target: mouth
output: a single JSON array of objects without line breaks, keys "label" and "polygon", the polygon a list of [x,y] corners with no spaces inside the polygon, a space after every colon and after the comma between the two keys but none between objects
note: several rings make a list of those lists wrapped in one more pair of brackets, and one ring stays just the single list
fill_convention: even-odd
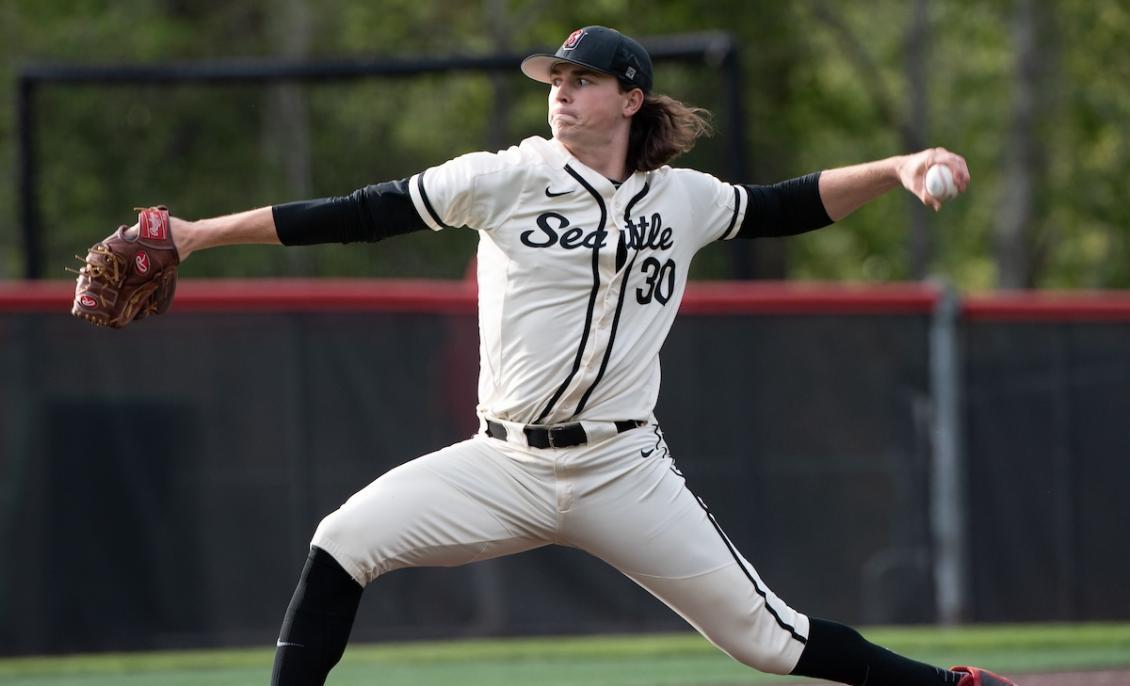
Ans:
[{"label": "mouth", "polygon": [[550,115],[548,123],[553,131],[560,132],[579,127],[579,124],[574,116],[566,114],[557,113]]}]

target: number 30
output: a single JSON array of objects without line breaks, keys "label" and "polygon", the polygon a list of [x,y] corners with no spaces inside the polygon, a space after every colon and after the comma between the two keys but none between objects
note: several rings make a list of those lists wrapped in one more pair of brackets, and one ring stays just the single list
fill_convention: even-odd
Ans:
[{"label": "number 30", "polygon": [[650,303],[653,299],[665,306],[673,294],[675,282],[675,272],[676,266],[671,258],[661,264],[655,257],[647,257],[642,264],[641,270],[645,275],[644,288],[637,288],[636,293],[637,302],[642,305]]}]

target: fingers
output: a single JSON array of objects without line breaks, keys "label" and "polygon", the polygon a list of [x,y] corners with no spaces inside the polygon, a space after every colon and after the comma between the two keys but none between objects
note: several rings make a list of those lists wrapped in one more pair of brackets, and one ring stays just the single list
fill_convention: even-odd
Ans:
[{"label": "fingers", "polygon": [[923,204],[931,208],[936,212],[940,210],[944,199],[935,198],[926,191],[925,177],[927,172],[934,165],[944,165],[950,170],[954,185],[958,194],[965,193],[971,181],[971,177],[967,163],[964,157],[950,151],[943,147],[937,147],[928,149],[918,153],[915,168],[915,177],[912,191],[921,200]]},{"label": "fingers", "polygon": [[971,181],[971,175],[965,158],[942,147],[930,149],[926,169],[935,164],[945,164],[953,174],[954,183],[959,192],[964,192]]}]

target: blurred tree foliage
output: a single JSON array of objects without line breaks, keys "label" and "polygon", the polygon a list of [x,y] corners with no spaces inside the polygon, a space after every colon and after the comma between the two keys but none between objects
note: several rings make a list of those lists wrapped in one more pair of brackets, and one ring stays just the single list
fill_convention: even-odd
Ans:
[{"label": "blurred tree foliage", "polygon": [[[641,37],[719,29],[733,33],[742,46],[748,139],[736,141],[724,127],[679,163],[723,175],[726,146],[747,145],[750,181],[766,183],[809,171],[902,153],[909,133],[966,155],[975,181],[969,193],[937,214],[915,220],[913,199],[885,197],[832,228],[787,241],[758,241],[745,256],[760,276],[877,282],[940,274],[971,290],[1006,284],[1069,288],[1130,288],[1130,210],[1123,196],[1130,164],[1130,7],[1126,3],[1065,0],[799,2],[591,0],[583,5],[533,0],[56,0],[0,0],[0,78],[0,153],[6,173],[0,180],[0,278],[22,274],[15,180],[14,82],[20,66],[32,63],[149,63],[222,58],[321,58],[479,54],[554,46],[574,27],[599,22]],[[306,197],[344,193],[368,183],[405,176],[464,152],[512,144],[531,134],[547,135],[544,88],[517,74],[499,77],[466,73],[300,85],[160,87],[53,85],[41,90],[36,103],[40,198],[48,276],[60,276],[71,255],[126,220],[135,205],[162,202],[189,219]],[[474,250],[473,232],[448,231],[438,236],[418,234],[378,244],[289,249],[243,247],[199,253],[183,269],[188,276],[331,275],[461,277]],[[657,69],[658,89],[721,113],[721,82],[712,64],[664,64]],[[728,278],[734,273],[728,246],[705,249],[693,274],[700,278]],[[1038,17],[1037,33],[1023,33],[1022,19]],[[1000,263],[1020,254],[1002,281]]]}]

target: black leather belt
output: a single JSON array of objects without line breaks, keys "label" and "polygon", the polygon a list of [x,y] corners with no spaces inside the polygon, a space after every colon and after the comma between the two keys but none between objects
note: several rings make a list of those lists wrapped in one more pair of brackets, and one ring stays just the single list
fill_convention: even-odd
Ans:
[{"label": "black leather belt", "polygon": [[[522,428],[528,446],[538,448],[561,448],[582,445],[588,442],[588,437],[581,423],[572,423],[547,427],[527,425]],[[507,440],[508,432],[505,426],[490,419],[486,419],[486,435],[499,440]],[[614,422],[618,434],[646,425],[646,420],[624,420]]]}]

